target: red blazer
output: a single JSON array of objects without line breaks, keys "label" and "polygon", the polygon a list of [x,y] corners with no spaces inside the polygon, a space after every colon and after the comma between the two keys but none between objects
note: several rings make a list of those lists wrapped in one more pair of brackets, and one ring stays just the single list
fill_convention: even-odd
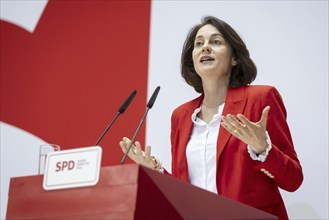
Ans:
[{"label": "red blazer", "polygon": [[[275,88],[270,86],[247,86],[238,88],[229,88],[223,111],[223,115],[231,114],[235,115],[241,113],[253,122],[259,121],[261,117],[262,111],[268,104],[271,107],[268,115],[267,128],[272,144],[272,148],[265,162],[261,162],[252,160],[247,150],[247,145],[232,135],[221,126],[220,129],[217,144],[217,171],[216,178],[217,190],[219,194],[262,210],[275,215],[282,219],[288,219],[287,213],[281,196],[278,187],[291,192],[297,190],[303,181],[303,175],[301,166],[294,149],[293,143],[286,120],[286,111],[281,96]],[[172,175],[184,181],[188,181],[188,169],[186,155],[186,148],[193,126],[191,116],[196,108],[200,106],[203,99],[203,94],[201,96],[182,105],[174,110],[171,119]]]}]

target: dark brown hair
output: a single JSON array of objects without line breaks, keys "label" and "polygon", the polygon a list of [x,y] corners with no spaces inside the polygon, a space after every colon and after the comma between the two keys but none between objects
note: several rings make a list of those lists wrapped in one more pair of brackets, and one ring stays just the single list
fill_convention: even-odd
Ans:
[{"label": "dark brown hair", "polygon": [[237,59],[237,64],[232,69],[229,83],[231,87],[236,88],[241,86],[245,86],[251,83],[255,79],[257,74],[257,70],[256,66],[250,57],[249,52],[245,44],[241,38],[232,27],[225,22],[215,17],[211,16],[207,16],[202,19],[201,24],[195,25],[190,31],[185,41],[182,52],[181,59],[181,73],[186,82],[193,87],[199,93],[203,92],[202,82],[200,77],[195,71],[193,62],[192,57],[192,52],[194,48],[194,43],[196,35],[200,28],[208,24],[210,24],[217,28],[218,30],[223,36],[226,42],[232,47],[233,55]]}]

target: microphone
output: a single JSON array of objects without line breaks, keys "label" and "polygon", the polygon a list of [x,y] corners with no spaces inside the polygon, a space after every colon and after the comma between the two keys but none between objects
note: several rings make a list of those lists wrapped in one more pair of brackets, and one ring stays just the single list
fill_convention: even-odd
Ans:
[{"label": "microphone", "polygon": [[118,110],[117,114],[115,116],[105,130],[100,137],[96,142],[94,146],[97,146],[98,144],[102,139],[107,132],[116,120],[120,114],[124,113],[124,112],[127,108],[135,96],[137,92],[138,91],[134,90],[121,106]]},{"label": "microphone", "polygon": [[147,104],[147,108],[150,109],[152,108],[159,92],[160,88],[160,86],[158,86],[155,90],[150,99],[148,103]]},{"label": "microphone", "polygon": [[148,113],[148,112],[153,106],[159,92],[160,88],[160,86],[158,86],[153,93],[150,99],[147,104],[146,110],[139,124],[129,145],[126,152],[125,153],[121,161],[121,165],[125,162],[127,155],[129,152],[132,146],[133,142],[134,142],[139,131]]}]

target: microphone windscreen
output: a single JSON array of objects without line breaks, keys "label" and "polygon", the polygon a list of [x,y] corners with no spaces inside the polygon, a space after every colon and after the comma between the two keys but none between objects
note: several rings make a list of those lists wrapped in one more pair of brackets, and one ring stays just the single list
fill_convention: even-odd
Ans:
[{"label": "microphone windscreen", "polygon": [[135,89],[125,101],[119,109],[118,111],[120,114],[124,112],[127,108],[135,96],[137,92]]},{"label": "microphone windscreen", "polygon": [[147,108],[151,109],[152,108],[155,101],[159,92],[160,88],[160,86],[158,86],[155,90],[150,99],[148,103],[147,104]]}]

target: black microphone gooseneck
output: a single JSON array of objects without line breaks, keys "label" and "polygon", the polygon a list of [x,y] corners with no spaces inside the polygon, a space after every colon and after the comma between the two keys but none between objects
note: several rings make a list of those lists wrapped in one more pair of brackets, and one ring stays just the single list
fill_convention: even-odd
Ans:
[{"label": "black microphone gooseneck", "polygon": [[98,144],[102,139],[107,132],[116,120],[120,114],[124,113],[124,112],[127,108],[135,96],[137,92],[138,91],[134,90],[121,106],[118,111],[117,113],[105,130],[97,141],[94,146],[97,146]]},{"label": "black microphone gooseneck", "polygon": [[124,164],[124,163],[129,152],[132,146],[133,142],[134,142],[139,131],[148,113],[148,112],[153,106],[159,92],[160,88],[160,86],[158,86],[155,90],[147,104],[146,110],[139,124],[129,145],[126,152],[125,153],[121,161],[121,165]]}]

